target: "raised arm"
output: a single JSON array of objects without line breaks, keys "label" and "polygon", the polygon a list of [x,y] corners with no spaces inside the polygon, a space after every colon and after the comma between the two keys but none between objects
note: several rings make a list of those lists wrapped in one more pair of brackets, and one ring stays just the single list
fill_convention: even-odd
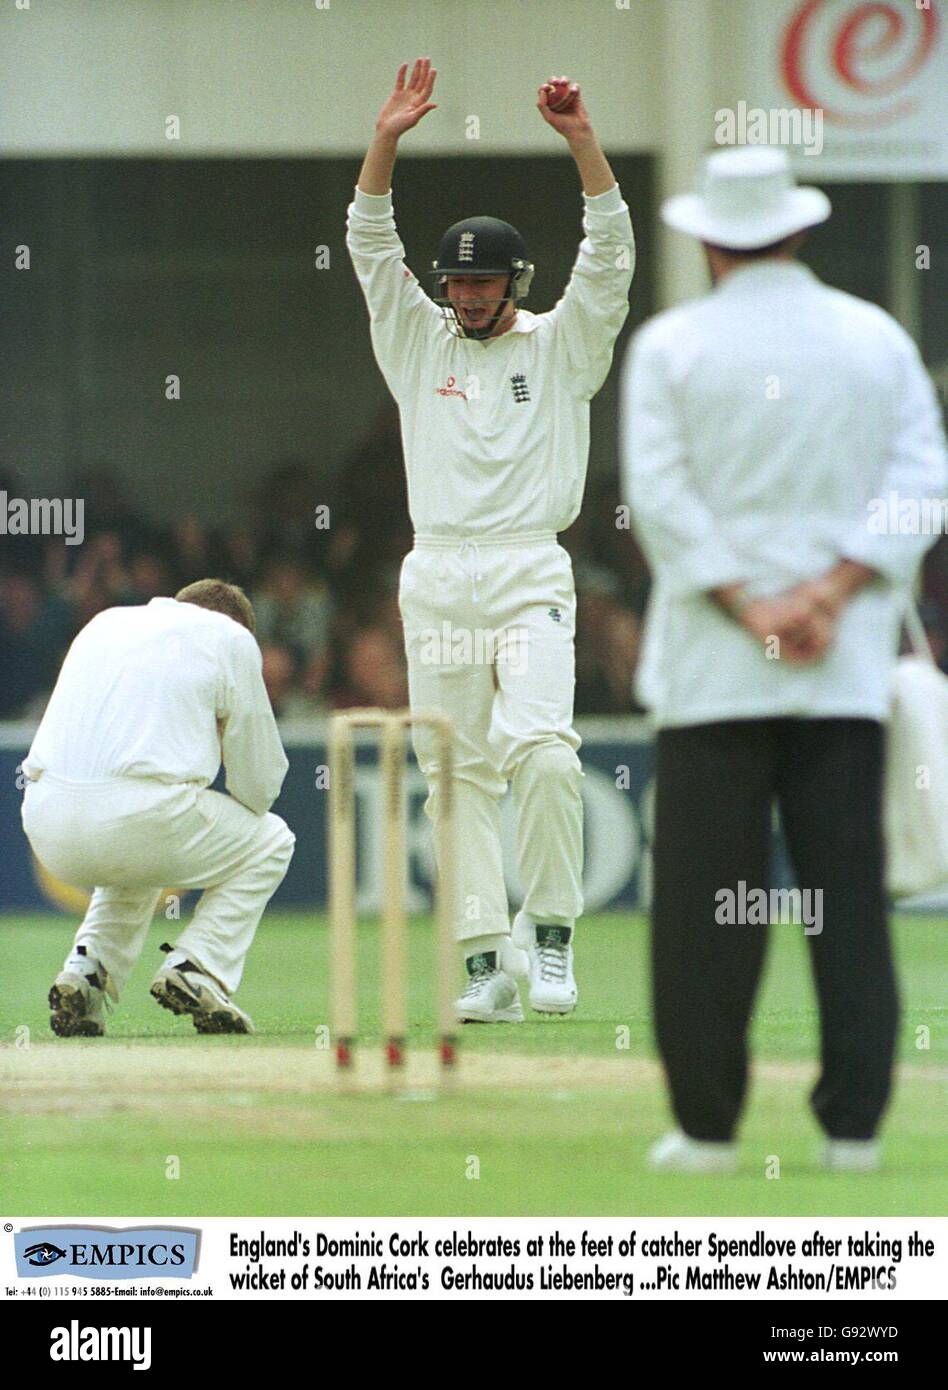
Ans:
[{"label": "raised arm", "polygon": [[413,127],[431,110],[436,109],[436,104],[429,102],[437,73],[427,58],[417,58],[410,79],[406,82],[407,64],[403,64],[398,71],[394,90],[381,110],[359,176],[357,186],[363,193],[379,196],[390,192],[399,137]]},{"label": "raised arm", "polygon": [[579,172],[584,193],[588,198],[601,195],[616,185],[617,180],[600,146],[588,112],[583,102],[579,85],[564,77],[559,79],[553,78],[539,88],[537,105],[544,120],[566,140]]},{"label": "raised arm", "polygon": [[568,287],[552,314],[561,358],[571,387],[582,399],[589,399],[599,390],[609,370],[615,341],[628,313],[628,294],[634,268],[635,248],[630,215],[613,172],[601,148],[578,85],[562,78],[551,80],[539,88],[537,105],[543,119],[566,141],[580,175],[584,197],[584,236]]},{"label": "raised arm", "polygon": [[399,137],[435,107],[430,100],[436,74],[427,58],[415,61],[410,81],[406,81],[407,64],[400,67],[392,94],[381,109],[348,212],[346,243],[369,310],[374,353],[395,399],[408,387],[421,358],[425,334],[443,326],[441,311],[424,292],[404,261],[404,249],[396,228],[391,195],[391,181]]}]

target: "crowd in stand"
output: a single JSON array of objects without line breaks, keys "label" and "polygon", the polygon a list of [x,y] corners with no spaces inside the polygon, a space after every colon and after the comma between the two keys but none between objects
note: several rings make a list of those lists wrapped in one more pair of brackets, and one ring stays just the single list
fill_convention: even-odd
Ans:
[{"label": "crowd in stand", "polygon": [[[397,593],[399,565],[413,543],[395,411],[386,409],[331,483],[304,460],[290,459],[275,467],[248,501],[243,522],[219,530],[185,510],[161,527],[147,522],[111,474],[98,470],[76,480],[69,494],[84,500],[85,533],[82,545],[66,546],[60,537],[0,536],[0,719],[31,718],[40,714],[72,636],[101,609],[166,596],[199,577],[216,576],[241,584],[254,603],[267,686],[277,717],[294,721],[352,705],[405,706],[408,697]],[[572,556],[577,590],[576,711],[580,716],[637,712],[632,685],[649,582],[645,564],[627,525],[616,484],[589,482],[580,518],[560,539]],[[937,661],[948,671],[948,540],[943,538],[926,563],[923,615]],[[0,491],[11,497],[31,496],[26,480],[0,472]]]}]

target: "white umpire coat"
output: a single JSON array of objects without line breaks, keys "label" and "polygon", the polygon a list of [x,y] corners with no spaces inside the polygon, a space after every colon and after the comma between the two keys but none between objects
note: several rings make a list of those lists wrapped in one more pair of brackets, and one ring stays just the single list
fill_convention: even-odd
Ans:
[{"label": "white umpire coat", "polygon": [[[707,297],[663,313],[638,332],[623,367],[621,468],[624,494],[654,578],[637,686],[658,727],[767,716],[886,718],[902,607],[922,556],[934,539],[917,504],[945,493],[945,442],[935,393],[912,340],[886,312],[871,304],[824,285],[798,262],[769,260],[732,271]],[[824,660],[806,668],[773,658],[708,596],[709,589],[745,580],[751,595],[773,594],[820,574],[844,556],[871,566],[879,575],[850,601],[840,620],[836,642]]]}]

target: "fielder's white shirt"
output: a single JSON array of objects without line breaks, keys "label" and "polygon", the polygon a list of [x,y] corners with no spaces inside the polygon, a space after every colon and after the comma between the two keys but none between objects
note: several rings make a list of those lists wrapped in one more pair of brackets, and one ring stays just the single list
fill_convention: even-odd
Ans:
[{"label": "fielder's white shirt", "polygon": [[[709,296],[657,316],[638,332],[623,367],[622,391],[622,487],[654,576],[637,691],[660,727],[748,717],[789,716],[887,718],[900,615],[920,560],[936,537],[918,532],[883,533],[881,508],[893,494],[909,503],[945,495],[946,447],[934,389],[911,338],[883,309],[822,284],[808,268],[796,262],[767,261],[732,271]],[[841,618],[834,647],[820,663],[805,667],[767,658],[760,644],[721,611],[705,591],[743,580],[753,595],[773,594],[824,572],[844,557],[866,564],[881,575],[851,599]]]},{"label": "fielder's white shirt", "polygon": [[253,634],[228,616],[169,598],[155,598],[144,606],[110,608],[94,617],[73,640],[23,769],[34,780],[46,772],[73,782],[98,781],[121,776],[153,778],[163,782],[210,785],[224,763],[227,788],[231,795],[258,815],[267,812],[279,793],[288,765],[263,681],[261,653]]},{"label": "fielder's white shirt", "polygon": [[391,195],[368,195],[357,188],[348,212],[347,243],[369,309],[374,354],[399,407],[410,513],[416,534],[463,538],[567,529],[580,510],[588,461],[589,403],[608,374],[615,340],[628,312],[628,292],[634,268],[634,243],[629,211],[617,185],[599,196],[585,197],[584,238],[565,294],[551,312],[538,315],[519,308],[514,325],[499,337],[481,341],[454,336],[444,317],[403,262],[404,249],[396,230]]}]

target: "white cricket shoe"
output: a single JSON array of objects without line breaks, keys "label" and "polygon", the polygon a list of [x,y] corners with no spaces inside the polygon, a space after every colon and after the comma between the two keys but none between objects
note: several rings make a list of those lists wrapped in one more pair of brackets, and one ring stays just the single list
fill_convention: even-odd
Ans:
[{"label": "white cricket shoe", "polygon": [[512,936],[514,945],[526,951],[528,960],[529,988],[529,1002],[532,1009],[539,1013],[563,1015],[572,1012],[576,1006],[578,993],[573,971],[572,928],[560,925],[535,923],[522,911],[515,920]]},{"label": "white cricket shoe", "polygon": [[878,1141],[873,1139],[866,1140],[827,1140],[821,1154],[821,1166],[831,1171],[870,1172],[878,1170],[881,1162],[881,1149]]},{"label": "white cricket shoe", "polygon": [[49,991],[50,1025],[53,1032],[60,1037],[81,1036],[102,1036],[105,1032],[105,1011],[117,997],[117,991],[104,966],[88,954],[86,946],[80,945],[74,948]]},{"label": "white cricket shoe", "polygon": [[665,1135],[650,1148],[647,1161],[650,1168],[660,1171],[700,1174],[732,1173],[736,1167],[737,1151],[735,1143],[699,1141],[677,1130]]},{"label": "white cricket shoe", "polygon": [[501,943],[499,963],[500,969],[516,979],[526,979],[529,975],[529,961],[526,951],[517,947],[510,937],[505,937]]},{"label": "white cricket shoe", "polygon": [[508,1023],[522,1022],[524,1017],[517,984],[511,976],[497,967],[497,952],[491,951],[469,957],[466,962],[469,979],[465,989],[455,1006],[458,1022]]},{"label": "white cricket shoe", "polygon": [[220,984],[185,957],[184,953],[166,945],[161,948],[171,954],[171,958],[158,972],[151,983],[150,992],[159,1004],[177,1015],[191,1014],[196,1031],[203,1034],[253,1034],[255,1030],[252,1018],[233,1003]]}]

